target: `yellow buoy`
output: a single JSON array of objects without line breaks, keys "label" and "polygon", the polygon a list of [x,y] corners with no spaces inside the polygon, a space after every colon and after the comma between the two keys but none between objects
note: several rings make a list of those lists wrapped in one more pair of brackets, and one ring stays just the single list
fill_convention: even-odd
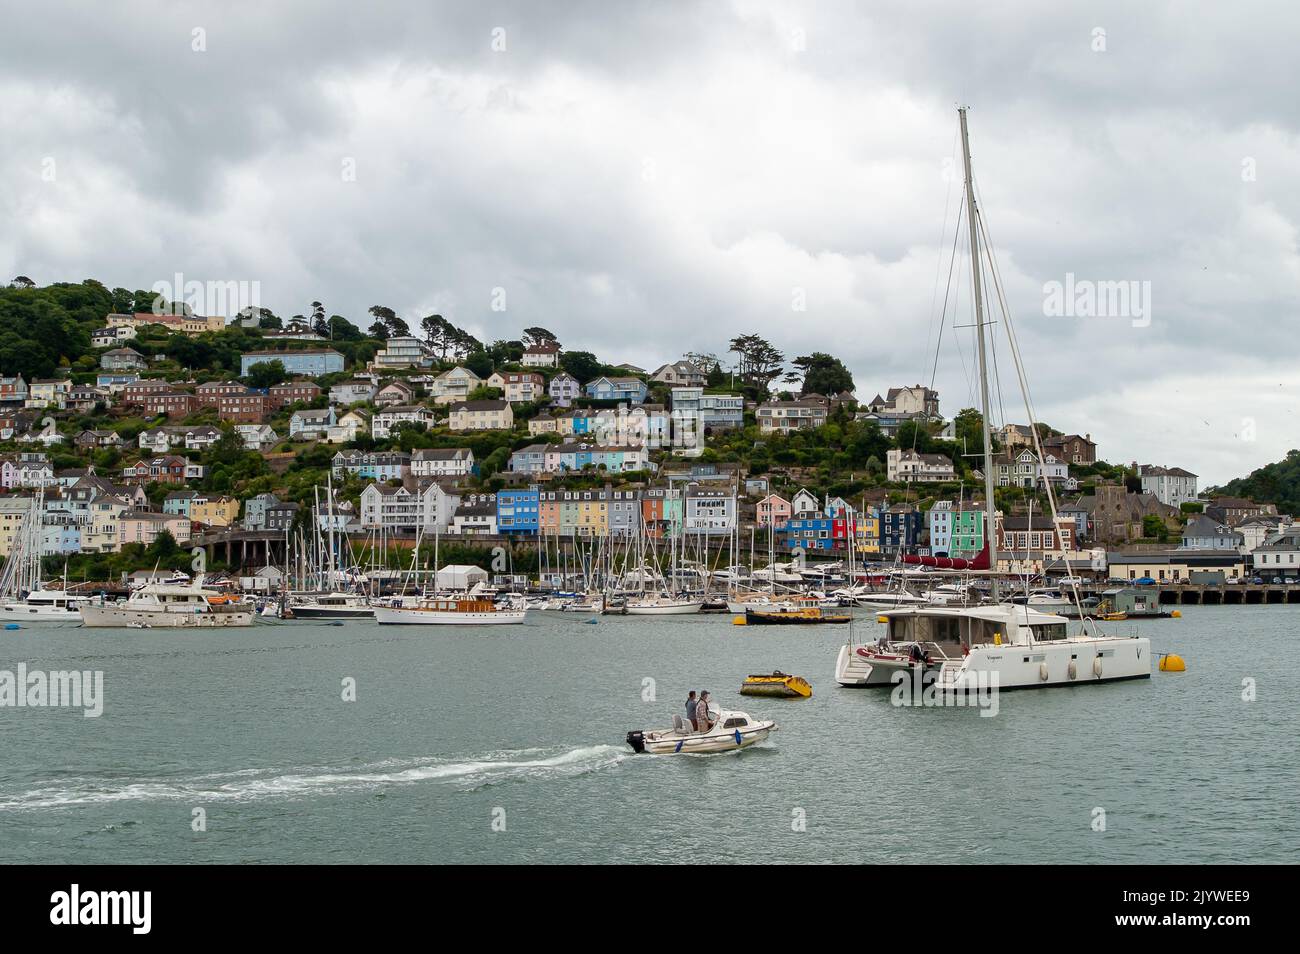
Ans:
[{"label": "yellow buoy", "polygon": [[1176,654],[1165,654],[1160,659],[1158,669],[1163,672],[1184,672],[1186,668],[1185,663],[1182,657]]},{"label": "yellow buoy", "polygon": [[1173,610],[1171,613],[1171,618],[1181,618],[1181,612],[1178,610]]},{"label": "yellow buoy", "polygon": [[738,615],[733,618],[733,625],[746,625],[746,617],[743,615]]}]

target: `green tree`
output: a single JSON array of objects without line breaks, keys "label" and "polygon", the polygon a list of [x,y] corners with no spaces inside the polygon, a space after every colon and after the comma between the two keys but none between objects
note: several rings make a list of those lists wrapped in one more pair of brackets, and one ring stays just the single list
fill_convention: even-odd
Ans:
[{"label": "green tree", "polygon": [[257,388],[266,388],[285,382],[289,377],[283,362],[278,360],[263,361],[253,365],[249,370],[247,380],[250,386]]},{"label": "green tree", "polygon": [[566,351],[560,355],[560,366],[580,383],[584,384],[600,376],[603,367],[594,354],[584,351]]},{"label": "green tree", "polygon": [[853,377],[843,363],[837,358],[822,352],[813,352],[812,354],[795,358],[792,363],[797,372],[795,376],[795,380],[802,380],[801,394],[815,393],[828,395],[854,391]]},{"label": "green tree", "polygon": [[554,343],[558,342],[557,336],[548,330],[539,326],[524,329],[523,334],[523,338],[524,342],[530,345],[536,345],[546,343]]}]

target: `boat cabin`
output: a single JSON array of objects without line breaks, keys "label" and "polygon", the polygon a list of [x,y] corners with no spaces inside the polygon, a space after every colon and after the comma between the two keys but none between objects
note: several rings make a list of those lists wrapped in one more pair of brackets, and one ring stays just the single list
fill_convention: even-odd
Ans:
[{"label": "boat cabin", "polygon": [[948,655],[960,653],[962,646],[993,645],[1021,645],[1031,642],[1063,640],[1067,638],[1067,622],[1061,617],[1039,612],[1024,606],[997,606],[984,608],[908,607],[881,613],[888,627],[887,640],[893,643],[937,644]]}]

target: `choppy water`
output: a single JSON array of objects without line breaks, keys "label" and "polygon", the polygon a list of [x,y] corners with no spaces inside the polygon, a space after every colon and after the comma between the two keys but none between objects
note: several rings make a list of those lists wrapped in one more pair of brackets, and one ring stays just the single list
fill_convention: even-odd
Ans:
[{"label": "choppy water", "polygon": [[[895,708],[887,692],[839,689],[831,678],[844,627],[733,627],[727,615],[660,619],[537,615],[522,627],[451,629],[286,623],[218,633],[44,628],[0,633],[0,669],[102,669],[106,700],[102,717],[88,720],[77,710],[0,708],[0,862],[392,862],[877,861],[1274,862],[1294,860],[1300,829],[1296,799],[1300,729],[1293,672],[1300,653],[1300,607],[1187,607],[1183,619],[1113,625],[1151,636],[1154,650],[1181,652],[1189,671],[1130,683],[1002,694],[994,719],[968,709]],[[739,753],[686,757],[633,756],[622,740],[628,729],[667,724],[689,688],[708,688],[722,704],[778,719],[781,729],[765,745]],[[777,668],[804,675],[815,685],[811,701],[750,699],[735,695],[743,675]],[[357,701],[341,701],[343,679],[356,679]],[[207,831],[192,832],[192,809],[206,810]],[[1244,679],[1255,680],[1257,700],[1242,701]],[[1105,832],[1093,831],[1096,808],[1105,809]],[[658,701],[642,701],[651,679]]]}]

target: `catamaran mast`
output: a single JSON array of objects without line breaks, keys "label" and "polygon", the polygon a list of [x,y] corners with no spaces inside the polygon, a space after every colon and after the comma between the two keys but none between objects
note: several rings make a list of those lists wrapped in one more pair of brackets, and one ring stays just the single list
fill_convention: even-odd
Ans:
[{"label": "catamaran mast", "polygon": [[985,333],[976,205],[973,188],[973,178],[968,135],[966,107],[959,107],[959,113],[965,176],[965,183],[972,269],[972,274],[981,394],[982,427],[984,450],[985,514],[985,543],[988,548],[991,577],[991,597],[993,602],[998,602],[998,584],[996,575],[998,564],[994,503],[994,487],[992,457],[991,412],[986,357]]}]

